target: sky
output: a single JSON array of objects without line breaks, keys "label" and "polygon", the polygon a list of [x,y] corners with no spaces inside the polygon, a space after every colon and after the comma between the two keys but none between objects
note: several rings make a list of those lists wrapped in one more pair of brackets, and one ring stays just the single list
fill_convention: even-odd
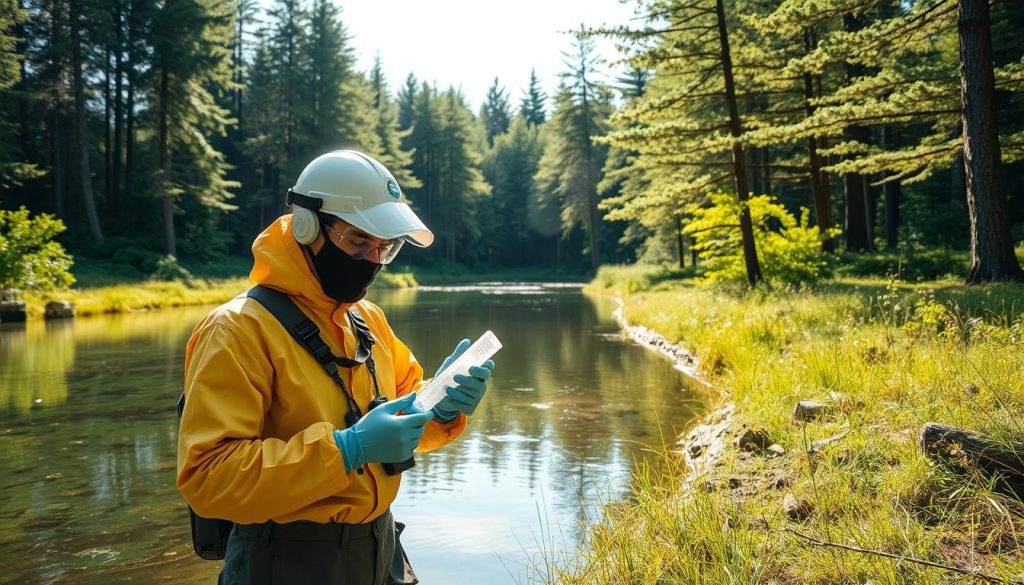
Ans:
[{"label": "sky", "polygon": [[[531,68],[535,68],[542,87],[549,97],[553,96],[558,83],[558,74],[566,69],[562,52],[572,50],[572,36],[563,32],[578,28],[581,23],[590,26],[625,24],[633,17],[635,0],[624,4],[616,0],[335,0],[357,56],[357,66],[364,71],[371,69],[375,55],[379,54],[393,95],[412,71],[419,82],[435,83],[441,90],[453,85],[461,89],[473,111],[477,112],[496,76],[516,109],[528,84]],[[600,39],[597,45],[598,54],[610,61],[618,57],[611,41]]]}]

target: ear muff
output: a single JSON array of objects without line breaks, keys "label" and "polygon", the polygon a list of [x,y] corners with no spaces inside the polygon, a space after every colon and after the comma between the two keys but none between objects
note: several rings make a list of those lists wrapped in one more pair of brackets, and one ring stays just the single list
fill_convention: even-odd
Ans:
[{"label": "ear muff", "polygon": [[319,219],[314,211],[300,207],[296,207],[293,213],[292,220],[292,231],[294,239],[301,245],[309,245],[315,241],[320,231]]},{"label": "ear muff", "polygon": [[289,189],[287,194],[286,203],[293,206],[292,228],[293,238],[301,245],[310,245],[317,237],[320,231],[320,223],[316,213],[322,205],[322,199],[309,197]]}]

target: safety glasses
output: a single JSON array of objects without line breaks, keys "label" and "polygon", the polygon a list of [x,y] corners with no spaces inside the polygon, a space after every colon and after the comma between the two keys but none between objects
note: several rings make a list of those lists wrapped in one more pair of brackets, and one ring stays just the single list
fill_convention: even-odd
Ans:
[{"label": "safety glasses", "polygon": [[360,260],[364,259],[385,265],[393,261],[404,244],[404,238],[399,238],[383,241],[368,234],[354,226],[348,225],[340,232],[328,223],[322,223],[334,236],[328,235],[336,245],[354,259]]}]

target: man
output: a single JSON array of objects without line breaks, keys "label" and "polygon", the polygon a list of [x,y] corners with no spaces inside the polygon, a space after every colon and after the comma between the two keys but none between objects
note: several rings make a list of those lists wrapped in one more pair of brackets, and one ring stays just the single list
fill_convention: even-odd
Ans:
[{"label": "man", "polygon": [[[377,342],[372,347],[372,363],[336,368],[341,380],[336,382],[260,302],[244,294],[215,309],[198,324],[186,348],[184,402],[178,445],[178,488],[199,516],[234,521],[219,583],[342,583],[353,585],[385,583],[394,550],[394,524],[388,508],[398,493],[400,474],[390,475],[382,464],[407,461],[414,452],[437,449],[459,436],[485,393],[493,361],[471,369],[430,412],[411,412],[415,390],[422,384],[423,370],[406,346],[396,338],[379,307],[361,299],[383,264],[391,262],[405,242],[426,248],[434,237],[404,200],[393,176],[377,160],[356,151],[333,151],[314,160],[303,171],[288,197],[294,213],[281,217],[256,238],[252,248],[255,260],[250,279],[256,284],[284,292],[317,327],[334,356],[354,358],[360,341],[347,311],[355,306]],[[469,346],[464,339],[440,369]]]}]

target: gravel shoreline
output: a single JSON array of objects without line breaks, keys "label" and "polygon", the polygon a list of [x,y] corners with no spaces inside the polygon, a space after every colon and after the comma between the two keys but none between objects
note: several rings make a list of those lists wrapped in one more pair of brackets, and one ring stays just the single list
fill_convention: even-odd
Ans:
[{"label": "gravel shoreline", "polygon": [[682,345],[671,343],[656,331],[642,326],[630,325],[622,313],[624,304],[621,298],[616,298],[619,305],[613,315],[625,335],[639,345],[663,355],[672,360],[675,368],[705,386],[713,397],[713,409],[697,420],[694,425],[681,433],[673,450],[685,457],[690,472],[686,480],[687,485],[691,485],[699,478],[719,466],[728,444],[727,438],[733,425],[735,407],[727,390],[715,387],[700,374],[697,356]]}]

